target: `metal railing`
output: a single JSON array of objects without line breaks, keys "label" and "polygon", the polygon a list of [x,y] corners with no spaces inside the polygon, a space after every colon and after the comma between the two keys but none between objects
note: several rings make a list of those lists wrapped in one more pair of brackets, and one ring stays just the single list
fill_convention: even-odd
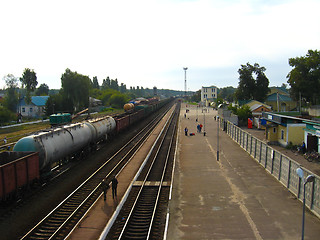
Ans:
[{"label": "metal railing", "polygon": [[232,123],[220,119],[221,123],[220,125],[232,139],[236,142],[259,163],[273,176],[290,191],[301,201],[303,201],[303,182],[296,173],[297,168],[302,168],[305,174],[303,175],[306,177],[311,174],[315,175],[315,182],[306,185],[306,206],[320,219],[320,177],[303,167],[298,163],[280,152],[269,146],[264,142],[251,135]]}]

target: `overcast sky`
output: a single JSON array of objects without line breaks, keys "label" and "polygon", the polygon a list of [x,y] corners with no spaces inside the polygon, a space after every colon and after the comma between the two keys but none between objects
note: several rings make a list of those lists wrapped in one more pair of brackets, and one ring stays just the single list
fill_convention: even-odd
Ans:
[{"label": "overcast sky", "polygon": [[97,76],[100,85],[108,75],[111,79],[117,78],[119,83],[125,83],[128,89],[131,86],[153,87],[178,90],[184,90],[184,74],[183,67],[187,67],[187,90],[197,91],[203,86],[215,85],[219,88],[229,86],[238,87],[239,78],[238,69],[247,62],[264,66],[271,86],[279,86],[287,81],[286,77],[291,69],[287,59],[306,55],[309,49],[320,50],[320,0],[116,0],[93,0],[89,1],[73,0],[57,0],[53,1],[39,0],[0,0],[0,29],[1,33],[0,52],[0,88],[4,86],[3,75],[12,74],[16,77],[21,77],[25,68],[35,69],[39,84],[46,83],[50,89],[61,89],[61,76],[67,68],[90,77]]}]

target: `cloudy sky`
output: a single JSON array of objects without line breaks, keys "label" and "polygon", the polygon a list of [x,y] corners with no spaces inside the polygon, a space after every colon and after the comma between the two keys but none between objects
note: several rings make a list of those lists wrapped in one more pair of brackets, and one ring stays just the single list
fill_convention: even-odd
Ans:
[{"label": "cloudy sky", "polygon": [[59,89],[61,85],[61,76],[67,68],[90,77],[97,76],[100,84],[108,76],[127,86],[141,86],[145,88],[162,88],[178,90],[184,90],[184,74],[183,67],[187,67],[187,90],[194,91],[204,86],[214,85],[218,87],[238,86],[238,69],[247,62],[264,66],[271,86],[279,86],[287,81],[286,77],[291,68],[288,64],[288,58],[306,55],[309,49],[320,50],[320,0],[116,0],[93,0],[89,1],[75,0],[61,0],[49,1],[43,0],[11,1],[0,0],[0,78],[0,88],[4,86],[3,76],[10,74],[20,78],[25,68],[35,69],[39,85],[44,82],[52,89]]}]

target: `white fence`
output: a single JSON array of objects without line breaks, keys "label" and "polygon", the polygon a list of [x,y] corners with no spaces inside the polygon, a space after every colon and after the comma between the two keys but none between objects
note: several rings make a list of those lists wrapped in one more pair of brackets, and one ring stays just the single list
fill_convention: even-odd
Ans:
[{"label": "white fence", "polygon": [[[294,194],[298,199],[303,200],[303,183],[296,173],[296,169],[300,167],[304,170],[305,177],[314,173],[302,167],[295,161],[284,155],[250,134],[244,131],[230,122],[224,121],[221,119],[221,128],[236,142],[258,162],[273,176]],[[314,182],[306,184],[306,205],[316,216],[320,218],[320,177],[316,175],[316,177]]]}]

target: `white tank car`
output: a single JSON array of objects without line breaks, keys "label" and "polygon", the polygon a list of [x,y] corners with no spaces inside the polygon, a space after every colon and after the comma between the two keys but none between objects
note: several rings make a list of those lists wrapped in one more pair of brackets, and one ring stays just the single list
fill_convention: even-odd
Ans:
[{"label": "white tank car", "polygon": [[115,129],[115,120],[110,117],[108,118],[102,118],[99,120],[93,120],[85,122],[68,125],[25,137],[19,140],[15,145],[13,151],[28,151],[39,152],[39,168],[42,170],[46,169],[45,171],[49,169],[53,163],[57,162],[65,157],[73,155],[75,153],[91,143],[95,142]]},{"label": "white tank car", "polygon": [[107,139],[108,134],[112,133],[116,128],[116,122],[112,117],[108,116],[101,118],[99,118],[87,121],[86,124],[91,125],[88,127],[92,128],[93,136],[93,140],[96,141],[103,139]]}]

